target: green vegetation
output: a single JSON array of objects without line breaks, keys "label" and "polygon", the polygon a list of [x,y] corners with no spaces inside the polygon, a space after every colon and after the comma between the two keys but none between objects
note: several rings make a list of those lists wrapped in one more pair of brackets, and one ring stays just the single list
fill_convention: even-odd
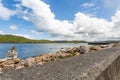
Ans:
[{"label": "green vegetation", "polygon": [[36,40],[28,39],[23,37],[10,35],[0,35],[0,43],[50,43],[51,42],[52,43],[54,41],[46,40]]},{"label": "green vegetation", "polygon": [[57,41],[43,40],[34,40],[25,38],[20,36],[6,35],[0,35],[0,43],[88,43],[85,41],[75,41],[77,40],[69,41],[64,41],[66,40],[61,41]]}]

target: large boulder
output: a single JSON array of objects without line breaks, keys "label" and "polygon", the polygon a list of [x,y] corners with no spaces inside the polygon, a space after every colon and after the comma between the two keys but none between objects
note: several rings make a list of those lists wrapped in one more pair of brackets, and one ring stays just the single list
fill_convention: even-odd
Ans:
[{"label": "large boulder", "polygon": [[32,66],[35,62],[35,58],[30,58],[32,57],[29,58],[24,61],[24,65],[25,67]]},{"label": "large boulder", "polygon": [[80,46],[80,53],[82,54],[89,53],[89,47],[87,46]]}]

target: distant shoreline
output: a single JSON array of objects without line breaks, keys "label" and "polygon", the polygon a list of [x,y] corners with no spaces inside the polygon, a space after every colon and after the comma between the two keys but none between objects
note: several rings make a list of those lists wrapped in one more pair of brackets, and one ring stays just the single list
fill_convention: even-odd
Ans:
[{"label": "distant shoreline", "polygon": [[[45,44],[50,43],[60,43],[58,42],[40,42],[38,43],[34,42],[36,43],[26,42],[22,42],[24,43],[19,42],[13,43],[15,42],[11,43],[13,42],[6,42],[4,43],[0,43],[1,44],[37,44],[41,43],[39,44],[44,43],[42,44],[47,43]],[[78,44],[76,42],[65,42],[68,43],[75,43]],[[82,43],[84,42],[80,42],[78,43]],[[62,41],[61,43],[63,43]]]}]

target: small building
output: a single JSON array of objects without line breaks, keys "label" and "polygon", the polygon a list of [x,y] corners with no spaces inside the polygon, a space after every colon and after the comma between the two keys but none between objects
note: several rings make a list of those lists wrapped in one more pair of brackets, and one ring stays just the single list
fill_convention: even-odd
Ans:
[{"label": "small building", "polygon": [[13,59],[17,58],[18,52],[15,46],[13,46],[11,50],[9,50],[6,54],[6,58],[9,59]]}]

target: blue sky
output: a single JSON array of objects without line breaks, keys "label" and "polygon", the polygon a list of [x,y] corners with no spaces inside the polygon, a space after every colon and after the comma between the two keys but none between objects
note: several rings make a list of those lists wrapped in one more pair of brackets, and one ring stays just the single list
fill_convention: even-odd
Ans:
[{"label": "blue sky", "polygon": [[120,23],[119,25],[120,19],[120,0],[72,0],[0,0],[0,34],[10,34],[15,35],[22,36],[33,39],[41,39],[60,40],[89,40],[87,41],[96,40],[102,40],[119,39],[120,34],[119,33],[119,29]]}]

